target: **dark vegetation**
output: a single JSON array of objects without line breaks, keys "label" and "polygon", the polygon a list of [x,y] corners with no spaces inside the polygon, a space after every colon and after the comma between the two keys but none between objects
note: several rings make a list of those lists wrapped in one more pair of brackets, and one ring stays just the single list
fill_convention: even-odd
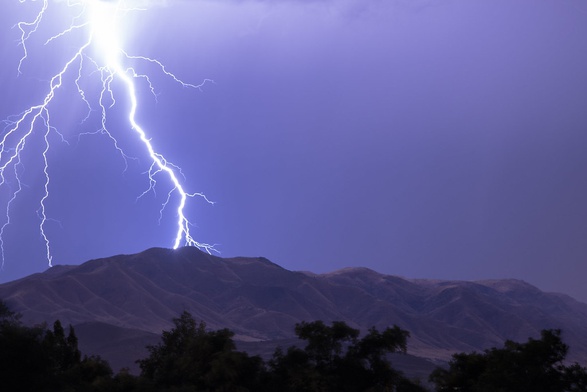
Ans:
[{"label": "dark vegetation", "polygon": [[431,374],[430,378],[436,386],[436,391],[464,391],[487,392],[523,391],[534,392],[571,392],[587,391],[587,369],[575,364],[568,366],[563,363],[568,351],[569,347],[561,341],[561,330],[543,330],[539,340],[529,339],[527,343],[519,343],[507,340],[502,348],[494,348],[487,350],[483,353],[454,354],[448,369],[437,369]]},{"label": "dark vegetation", "polygon": [[74,330],[70,327],[66,337],[64,329],[59,321],[55,322],[52,329],[48,329],[45,325],[30,327],[23,326],[19,321],[19,316],[8,309],[4,303],[0,301],[0,391],[65,391],[91,390],[91,384],[99,385],[103,381],[109,380],[112,376],[112,370],[106,362],[97,357],[82,357],[77,347],[77,340]]},{"label": "dark vegetation", "polygon": [[[269,362],[236,350],[232,333],[228,328],[210,332],[203,322],[198,322],[186,311],[174,320],[174,328],[163,333],[159,344],[148,347],[149,357],[138,361],[141,371],[140,376],[131,375],[124,369],[115,375],[108,363],[98,357],[81,357],[74,329],[70,326],[67,333],[58,320],[51,329],[44,325],[29,327],[22,324],[17,316],[0,300],[0,391],[103,391],[222,392],[259,391],[333,392],[426,391],[424,387],[393,369],[388,358],[390,353],[405,353],[409,333],[396,326],[379,331],[372,327],[361,339],[358,331],[341,322],[334,322],[329,326],[320,321],[299,323],[295,328],[296,335],[306,343],[304,348],[292,346],[284,350],[278,347]],[[437,368],[429,377],[438,391],[504,392],[523,391],[575,392],[587,390],[587,370],[577,364],[565,365],[563,361],[569,348],[562,342],[560,330],[544,330],[539,340],[531,339],[526,343],[506,341],[504,347],[487,350],[483,353],[455,354],[448,368]]]}]

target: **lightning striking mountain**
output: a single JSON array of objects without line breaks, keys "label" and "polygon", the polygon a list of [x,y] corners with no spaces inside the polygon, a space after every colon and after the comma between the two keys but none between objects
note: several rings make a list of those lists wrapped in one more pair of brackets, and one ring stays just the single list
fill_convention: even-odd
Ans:
[{"label": "lightning striking mountain", "polygon": [[[51,267],[53,260],[50,237],[47,233],[47,223],[50,219],[47,210],[47,201],[50,196],[51,182],[49,153],[55,134],[63,143],[68,141],[52,122],[52,115],[62,110],[56,98],[66,82],[74,84],[79,99],[87,107],[88,113],[84,120],[88,120],[95,109],[100,113],[99,127],[89,132],[79,132],[78,137],[90,134],[100,134],[107,137],[126,164],[130,156],[123,151],[107,121],[109,112],[117,103],[117,97],[112,84],[118,83],[126,93],[124,98],[129,105],[126,115],[128,123],[125,131],[134,132],[136,141],[150,157],[150,166],[146,173],[150,185],[138,198],[155,189],[162,176],[169,184],[167,196],[161,207],[160,216],[172,201],[177,200],[176,211],[176,232],[173,241],[173,249],[182,245],[195,246],[210,253],[215,250],[213,245],[196,241],[190,231],[190,223],[185,212],[186,204],[190,198],[199,197],[208,203],[212,203],[203,193],[188,193],[181,181],[181,170],[155,149],[145,129],[137,121],[136,114],[139,103],[137,82],[146,83],[151,92],[156,94],[149,75],[137,72],[132,64],[147,63],[184,88],[200,89],[209,80],[205,80],[200,84],[185,83],[171,72],[157,59],[131,54],[121,46],[126,15],[144,10],[149,6],[149,1],[129,0],[85,0],[51,1],[17,0],[22,4],[36,9],[30,19],[19,22],[15,27],[19,33],[18,43],[22,49],[22,57],[14,63],[18,74],[22,74],[23,65],[29,60],[31,37],[44,33],[41,28],[48,18],[51,7],[58,7],[64,14],[65,25],[58,33],[47,37],[45,47],[63,39],[76,46],[73,54],[64,58],[58,71],[48,81],[44,98],[18,114],[5,120],[5,126],[0,136],[0,191],[6,194],[5,218],[0,229],[0,257],[4,266],[5,250],[4,235],[15,218],[13,206],[23,189],[21,178],[23,167],[22,155],[31,141],[40,135],[43,182],[42,196],[38,202],[39,231],[46,251],[47,262]],[[84,85],[88,83],[98,84],[98,95],[94,101],[89,98],[90,93]]]}]

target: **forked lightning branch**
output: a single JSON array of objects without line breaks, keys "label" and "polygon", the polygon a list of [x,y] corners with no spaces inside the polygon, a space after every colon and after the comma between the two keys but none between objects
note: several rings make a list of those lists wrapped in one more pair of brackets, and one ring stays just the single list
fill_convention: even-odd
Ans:
[{"label": "forked lightning branch", "polygon": [[[197,89],[202,86],[183,82],[156,59],[141,56],[122,48],[122,27],[128,14],[143,11],[144,1],[104,0],[52,1],[18,0],[22,4],[36,9],[29,19],[18,22],[13,28],[18,32],[18,44],[23,52],[20,59],[15,59],[15,70],[19,75],[34,49],[30,43],[42,30],[43,24],[48,22],[50,7],[59,7],[69,14],[66,24],[56,34],[43,38],[45,47],[64,39],[72,43],[81,42],[70,55],[59,64],[60,69],[47,81],[45,96],[38,102],[34,102],[20,113],[7,119],[0,140],[0,192],[6,195],[5,214],[0,231],[0,255],[4,266],[5,246],[4,236],[13,221],[19,218],[13,207],[23,189],[21,178],[23,167],[22,156],[33,138],[38,138],[43,147],[38,161],[42,163],[43,183],[42,197],[38,201],[38,229],[45,249],[48,265],[52,266],[51,240],[48,232],[47,223],[51,217],[47,205],[52,192],[50,151],[52,138],[55,134],[62,138],[60,131],[52,122],[52,116],[61,110],[57,102],[60,91],[65,83],[73,83],[79,100],[83,102],[89,113],[97,110],[100,114],[100,120],[91,134],[101,134],[110,139],[112,145],[126,162],[127,156],[118,143],[116,136],[118,132],[131,132],[139,146],[145,150],[151,161],[147,171],[148,185],[141,197],[158,187],[166,189],[167,195],[161,206],[161,214],[173,212],[176,218],[176,231],[172,241],[173,249],[183,245],[195,246],[210,253],[214,246],[196,241],[190,232],[190,223],[185,213],[186,205],[193,197],[202,198],[205,202],[212,203],[201,193],[191,193],[183,187],[180,169],[155,150],[146,128],[137,122],[136,111],[140,103],[137,91],[137,83],[146,83],[149,89],[155,91],[148,74],[138,74],[131,64],[145,61],[182,87]],[[128,104],[127,121],[125,125],[118,125],[116,130],[109,128],[108,115],[118,98]],[[87,75],[93,75],[97,81],[99,94],[93,102],[97,102],[93,108],[83,82]],[[122,86],[125,94],[117,97],[112,86],[115,82]]]}]

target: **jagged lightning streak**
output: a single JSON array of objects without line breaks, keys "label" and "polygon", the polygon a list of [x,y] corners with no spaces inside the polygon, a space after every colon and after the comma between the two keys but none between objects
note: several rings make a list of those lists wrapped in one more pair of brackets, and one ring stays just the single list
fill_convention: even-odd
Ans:
[{"label": "jagged lightning streak", "polygon": [[[80,82],[83,78],[85,67],[90,67],[100,75],[100,91],[98,102],[101,119],[101,127],[93,132],[80,133],[80,135],[93,134],[104,134],[109,138],[126,163],[128,158],[107,126],[108,109],[116,104],[112,83],[117,79],[121,81],[127,93],[130,106],[127,117],[129,126],[135,133],[152,161],[148,172],[149,186],[138,198],[153,190],[157,184],[156,175],[163,174],[169,180],[171,187],[160,211],[161,216],[173,197],[180,198],[176,208],[177,226],[173,249],[182,245],[195,246],[208,252],[215,251],[214,246],[196,241],[190,233],[190,223],[184,212],[188,199],[198,196],[211,203],[203,193],[187,193],[178,177],[180,169],[155,150],[143,127],[137,122],[136,113],[139,104],[135,82],[138,78],[144,80],[154,95],[154,88],[148,75],[137,73],[127,62],[142,61],[156,66],[163,74],[184,87],[199,89],[206,80],[200,85],[185,83],[168,71],[162,63],[152,58],[128,54],[120,45],[120,21],[128,12],[140,10],[145,1],[131,0],[68,0],[66,6],[77,11],[70,24],[59,33],[48,38],[44,45],[50,45],[54,40],[64,39],[78,31],[87,31],[87,37],[75,52],[49,81],[48,91],[41,103],[30,107],[21,113],[6,120],[7,125],[0,140],[0,186],[9,189],[9,199],[6,205],[6,219],[0,230],[0,257],[4,266],[4,234],[11,222],[11,207],[22,190],[20,175],[22,168],[21,154],[38,127],[42,129],[44,147],[41,153],[44,177],[44,189],[37,212],[40,221],[39,230],[45,247],[48,264],[52,266],[51,244],[45,228],[48,218],[46,208],[51,182],[48,153],[51,148],[50,135],[56,132],[65,143],[65,139],[51,123],[51,113],[54,100],[67,75],[75,74],[75,85],[80,98],[88,108],[88,114],[84,120],[88,119],[93,108]],[[23,53],[17,67],[18,74],[22,73],[22,67],[29,57],[28,43],[31,36],[37,33],[49,8],[49,0],[43,0],[39,10],[31,21],[22,21],[15,26],[20,32],[20,43]],[[17,0],[22,4],[28,0]]]}]

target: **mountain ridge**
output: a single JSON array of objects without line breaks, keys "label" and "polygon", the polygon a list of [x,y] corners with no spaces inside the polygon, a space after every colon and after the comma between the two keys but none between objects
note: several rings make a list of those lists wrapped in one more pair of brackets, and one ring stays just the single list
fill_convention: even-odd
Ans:
[{"label": "mountain ridge", "polygon": [[[105,337],[100,329],[123,329],[123,338],[135,345],[140,341],[153,342],[152,337],[171,327],[171,320],[186,309],[213,329],[228,328],[235,332],[235,339],[250,342],[264,342],[294,338],[294,324],[301,321],[322,320],[326,322],[341,320],[353,327],[365,330],[373,326],[380,329],[396,324],[412,333],[407,350],[415,355],[436,360],[447,360],[453,352],[476,351],[500,345],[507,339],[524,342],[528,337],[538,337],[541,329],[558,328],[563,329],[563,338],[571,347],[569,358],[587,364],[587,305],[562,294],[543,292],[528,283],[517,280],[448,281],[404,278],[384,274],[362,267],[351,267],[323,274],[289,271],[263,257],[250,258],[246,257],[222,258],[188,247],[175,250],[154,248],[132,255],[121,255],[88,261],[78,266],[56,266],[44,272],[0,285],[0,297],[28,323],[52,322],[59,318],[64,325],[82,326],[86,346],[95,350],[101,347],[99,342],[92,342],[92,335]],[[117,352],[122,343],[118,341],[117,347],[102,348],[103,352]]]}]

